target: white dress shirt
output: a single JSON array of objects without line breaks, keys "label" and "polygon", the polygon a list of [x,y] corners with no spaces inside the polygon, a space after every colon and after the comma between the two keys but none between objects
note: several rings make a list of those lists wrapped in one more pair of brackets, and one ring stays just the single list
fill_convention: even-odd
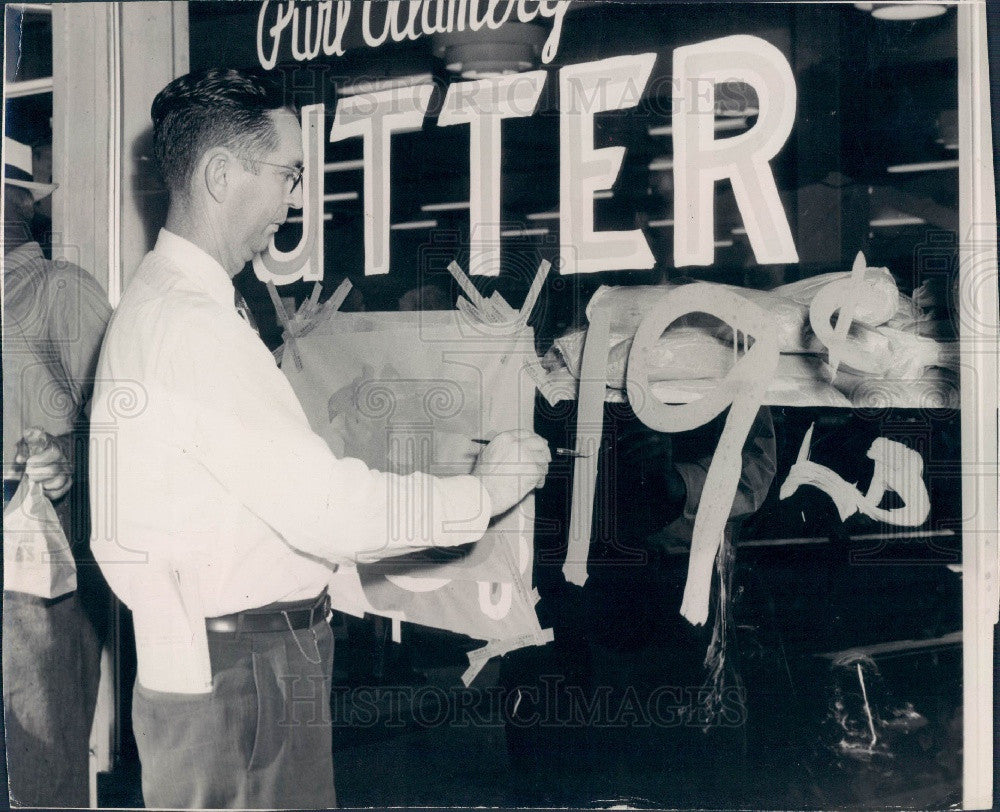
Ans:
[{"label": "white dress shirt", "polygon": [[435,477],[420,473],[402,477],[372,470],[359,460],[337,458],[311,427],[287,380],[258,336],[234,309],[234,285],[221,265],[191,242],[163,229],[155,246],[136,271],[109,326],[98,369],[91,421],[92,550],[112,588],[134,613],[141,684],[150,689],[195,692],[211,688],[203,618],[318,595],[337,563],[414,547],[412,538],[392,538],[390,515],[414,503],[430,514],[428,545],[452,546],[480,538],[492,513],[489,497],[475,476]]}]

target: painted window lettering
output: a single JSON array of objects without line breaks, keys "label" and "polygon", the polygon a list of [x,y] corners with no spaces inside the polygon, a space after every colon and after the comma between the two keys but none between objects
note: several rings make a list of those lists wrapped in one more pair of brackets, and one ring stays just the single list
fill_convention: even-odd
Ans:
[{"label": "painted window lettering", "polygon": [[[675,234],[675,266],[710,265],[714,260],[714,184],[729,179],[758,264],[796,262],[798,258],[770,164],[789,138],[795,114],[796,87],[789,62],[777,48],[756,36],[734,36],[679,48],[674,53],[675,126],[674,130]],[[637,106],[652,74],[656,55],[648,52],[565,66],[558,71],[560,102],[560,229],[563,243],[574,247],[559,271],[564,274],[653,268],[654,256],[642,231],[594,231],[594,192],[611,189],[619,176],[626,150],[621,146],[594,148],[594,115]],[[472,250],[471,273],[494,277],[500,270],[501,120],[532,115],[544,86],[544,71],[450,85],[438,125],[470,125],[470,219],[480,230]],[[339,101],[329,136],[331,142],[360,137],[363,142],[364,254],[366,276],[387,274],[390,266],[389,227],[392,135],[421,129],[435,87],[428,83],[349,97]],[[322,252],[323,158],[317,129],[325,111],[322,104],[303,108],[303,129],[307,161],[303,218],[305,225],[300,247],[281,255],[274,250],[256,265],[264,281],[316,280]],[[740,135],[716,140],[712,124],[716,84],[735,77],[756,91],[761,108],[757,121]]]}]

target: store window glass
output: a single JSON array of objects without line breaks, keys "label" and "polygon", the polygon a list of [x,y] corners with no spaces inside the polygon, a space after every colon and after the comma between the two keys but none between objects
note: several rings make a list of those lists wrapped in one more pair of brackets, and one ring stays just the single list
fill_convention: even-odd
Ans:
[{"label": "store window glass", "polygon": [[[51,7],[47,4],[12,4],[5,7],[5,135],[31,147],[35,181],[43,183],[52,182],[52,30]],[[33,235],[47,254],[50,250],[52,223],[51,196],[36,203],[36,213],[32,227]]]}]

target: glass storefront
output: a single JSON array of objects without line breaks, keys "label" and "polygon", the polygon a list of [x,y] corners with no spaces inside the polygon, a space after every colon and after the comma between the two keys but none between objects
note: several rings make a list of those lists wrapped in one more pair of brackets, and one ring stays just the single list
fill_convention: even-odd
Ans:
[{"label": "glass storefront", "polygon": [[[101,245],[92,263],[114,302],[164,219],[166,197],[150,159],[148,105],[172,75],[214,67],[266,70],[301,114],[307,134],[306,208],[292,212],[271,246],[271,290],[258,262],[235,278],[271,351],[312,340],[331,359],[338,349],[288,324],[326,301],[360,332],[380,323],[406,327],[450,319],[439,312],[523,313],[534,345],[532,428],[565,453],[536,499],[528,587],[539,592],[538,620],[556,639],[499,652],[470,687],[460,678],[480,640],[430,625],[340,614],[333,704],[338,797],[343,806],[417,805],[818,807],[971,806],[993,782],[981,755],[991,736],[969,703],[992,698],[992,660],[980,647],[992,634],[996,570],[996,429],[983,405],[996,395],[996,322],[981,297],[996,297],[996,238],[975,225],[996,215],[972,162],[983,157],[983,66],[975,62],[983,25],[974,6],[872,3],[804,4],[418,0],[388,4],[287,2],[90,4],[106,16],[74,29],[73,11],[9,6],[7,12],[6,134],[31,145],[76,202],[86,189],[51,150],[80,107],[79,83],[92,74],[109,76],[91,139],[71,145],[92,177],[113,176],[88,219],[63,202],[37,216],[38,229]],[[706,511],[671,503],[656,467],[666,458],[716,484],[711,458],[730,445],[744,475],[722,501],[749,500],[706,568],[708,622],[691,623],[689,558]],[[136,797],[127,708],[131,672],[126,612],[114,655],[114,691],[95,730],[113,729],[106,797]],[[746,386],[695,426],[688,416],[658,431],[637,393],[675,410],[712,396],[730,377]],[[692,301],[670,314],[635,362],[642,332],[676,292]],[[582,577],[566,566],[580,522],[587,529]],[[581,448],[591,439],[594,467],[581,498]],[[755,388],[745,360],[768,356]],[[726,435],[741,409],[750,411],[743,435]],[[588,364],[587,337],[597,334],[604,352]],[[303,244],[302,268],[282,257]],[[597,370],[597,402],[582,393]],[[993,492],[970,473],[990,470]],[[389,357],[375,376],[398,376]],[[747,471],[766,470],[755,491]]]}]

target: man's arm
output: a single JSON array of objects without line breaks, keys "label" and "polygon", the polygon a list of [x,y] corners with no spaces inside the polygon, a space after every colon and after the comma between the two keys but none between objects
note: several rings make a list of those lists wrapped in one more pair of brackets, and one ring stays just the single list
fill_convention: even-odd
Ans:
[{"label": "man's arm", "polygon": [[[91,397],[99,353],[111,311],[104,292],[93,278],[79,267],[69,264],[53,264],[44,275],[45,287],[41,294],[48,308],[45,321],[46,338],[54,353],[56,368],[52,370],[53,377],[62,385],[78,416],[83,412]],[[28,478],[41,484],[51,500],[58,500],[70,490],[76,470],[76,438],[73,431],[58,435],[51,435],[39,428],[29,428],[19,442],[15,464],[23,464]]]},{"label": "man's arm", "polygon": [[[49,301],[48,338],[56,353],[60,381],[64,383],[77,410],[82,411],[89,402],[93,389],[95,373],[102,341],[112,312],[104,291],[91,275],[74,265],[55,266],[47,278],[47,294]],[[65,440],[67,456],[71,458],[72,439]]]},{"label": "man's arm", "polygon": [[172,360],[173,400],[178,425],[192,428],[181,449],[207,468],[242,503],[300,551],[329,560],[352,560],[357,553],[371,554],[396,548],[457,545],[480,539],[493,514],[516,503],[544,476],[548,450],[533,447],[521,454],[522,440],[490,451],[485,477],[467,476],[437,477],[422,473],[401,476],[373,470],[360,460],[335,457],[322,439],[313,432],[291,388],[265,348],[237,333],[243,325],[218,324],[196,314],[193,322],[173,330],[172,340],[180,349]]}]

